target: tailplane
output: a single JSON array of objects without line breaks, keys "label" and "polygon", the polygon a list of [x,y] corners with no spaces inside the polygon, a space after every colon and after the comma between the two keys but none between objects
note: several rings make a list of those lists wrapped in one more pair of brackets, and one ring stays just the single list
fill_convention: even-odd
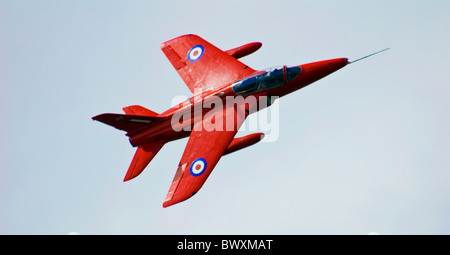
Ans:
[{"label": "tailplane", "polygon": [[[159,114],[143,107],[138,105],[131,105],[133,106],[124,107],[123,110],[126,114],[120,114],[106,113],[95,116],[92,119],[114,127],[120,130],[128,132],[127,135],[131,132],[137,131],[149,126],[154,122],[160,119]],[[124,182],[132,179],[136,177],[141,173],[160,150],[164,146],[165,142],[160,142],[156,143],[148,144],[141,146],[139,146],[136,151],[132,161],[124,178]]]},{"label": "tailplane", "polygon": [[143,146],[139,146],[135,154],[127,172],[123,181],[127,181],[132,179],[136,177],[141,173],[163,146],[166,143],[154,143],[152,144],[148,144]]},{"label": "tailplane", "polygon": [[92,119],[114,127],[120,130],[128,132],[132,132],[147,126],[156,120],[160,119],[159,114],[143,107],[136,105],[125,107],[123,109],[126,114],[120,114],[106,113],[98,115],[92,118]]}]

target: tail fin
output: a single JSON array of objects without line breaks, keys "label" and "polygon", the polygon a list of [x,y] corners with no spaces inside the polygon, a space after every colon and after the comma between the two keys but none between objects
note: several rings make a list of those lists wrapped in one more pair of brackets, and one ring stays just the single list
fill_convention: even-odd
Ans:
[{"label": "tail fin", "polygon": [[130,132],[137,130],[146,126],[152,122],[158,119],[158,117],[152,117],[132,115],[117,114],[105,113],[106,114],[101,114],[94,117],[92,119],[114,127],[118,129],[123,131]]},{"label": "tail fin", "polygon": [[138,115],[152,117],[157,117],[159,114],[148,109],[144,107],[137,105],[131,105],[133,106],[124,107],[123,110],[126,114],[133,115]]},{"label": "tail fin", "polygon": [[122,108],[126,114],[117,114],[107,113],[98,115],[92,118],[92,119],[114,127],[118,129],[123,131],[130,132],[135,131],[146,126],[152,122],[159,119],[158,114],[141,106],[135,105]]},{"label": "tail fin", "polygon": [[[131,105],[133,106],[124,107],[123,110],[126,114],[118,114],[106,113],[95,116],[92,119],[106,124],[127,132],[132,132],[150,125],[154,121],[160,119],[159,114],[143,107],[138,105]],[[159,143],[148,144],[138,147],[132,161],[124,178],[124,182],[132,179],[138,176],[145,168],[160,150],[166,142],[157,142]]]},{"label": "tail fin", "polygon": [[132,179],[136,177],[141,173],[163,146],[166,143],[154,143],[152,144],[148,144],[143,146],[139,146],[135,154],[127,172],[123,181],[127,181]]}]

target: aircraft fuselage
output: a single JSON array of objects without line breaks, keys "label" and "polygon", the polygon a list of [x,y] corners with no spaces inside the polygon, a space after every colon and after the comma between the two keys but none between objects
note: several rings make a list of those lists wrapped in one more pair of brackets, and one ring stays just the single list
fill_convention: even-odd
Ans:
[{"label": "aircraft fuselage", "polygon": [[[347,58],[338,58],[334,59],[326,60],[290,67],[285,66],[269,71],[258,71],[233,83],[227,84],[215,90],[206,90],[169,109],[160,115],[162,118],[152,125],[143,129],[127,133],[130,138],[130,143],[134,146],[138,146],[156,142],[167,142],[190,136],[191,129],[197,121],[202,121],[204,115],[210,111],[212,106],[222,105],[226,105],[227,99],[241,97],[245,103],[250,96],[258,99],[266,97],[269,102],[260,103],[260,100],[254,109],[247,109],[247,114],[249,114],[263,109],[271,104],[270,97],[281,97],[304,87],[340,69],[348,64]],[[187,115],[189,119],[184,119]]]}]

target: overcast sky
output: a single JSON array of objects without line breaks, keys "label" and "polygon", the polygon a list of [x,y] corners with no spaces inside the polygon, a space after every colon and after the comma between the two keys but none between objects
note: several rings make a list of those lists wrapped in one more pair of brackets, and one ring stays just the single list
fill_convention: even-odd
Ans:
[{"label": "overcast sky", "polygon": [[[47,1],[24,1],[2,0],[0,4],[0,111],[2,120],[0,142],[0,234],[66,234],[72,232],[83,234],[366,234],[370,232],[385,234],[450,234],[450,134],[450,49],[450,1],[233,1]],[[157,112],[166,111],[175,96],[191,96],[189,91],[158,47],[163,42],[187,33],[196,34],[224,50],[257,40],[263,43],[262,49],[241,60],[256,70],[285,64],[292,65],[339,57],[354,59],[388,47],[389,51],[346,67],[308,87],[280,99],[279,136],[275,142],[260,143],[222,158],[199,193],[189,200],[165,209],[162,205],[187,141],[183,139],[167,144],[139,177],[126,183],[121,182],[135,152],[122,132],[90,119],[94,115],[107,112],[121,113],[121,107],[138,104]]]}]

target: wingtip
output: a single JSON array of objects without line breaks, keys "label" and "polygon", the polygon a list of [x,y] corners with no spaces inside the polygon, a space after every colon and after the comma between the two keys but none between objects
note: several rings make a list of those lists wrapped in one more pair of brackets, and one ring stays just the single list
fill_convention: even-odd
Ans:
[{"label": "wingtip", "polygon": [[123,180],[123,182],[126,182],[134,178],[135,177],[131,177],[127,175],[126,175]]},{"label": "wingtip", "polygon": [[169,200],[164,202],[163,202],[162,206],[164,207],[162,208],[166,208],[171,206],[179,202],[176,202]]},{"label": "wingtip", "polygon": [[166,208],[173,205],[178,203],[184,201],[185,199],[174,198],[174,197],[170,195],[170,191],[169,193],[166,197],[165,201],[164,201],[162,206],[164,207],[162,208]]},{"label": "wingtip", "polygon": [[137,173],[136,173],[133,162],[132,163],[129,168],[123,180],[123,182],[126,182],[131,180],[138,176],[143,170]]}]

